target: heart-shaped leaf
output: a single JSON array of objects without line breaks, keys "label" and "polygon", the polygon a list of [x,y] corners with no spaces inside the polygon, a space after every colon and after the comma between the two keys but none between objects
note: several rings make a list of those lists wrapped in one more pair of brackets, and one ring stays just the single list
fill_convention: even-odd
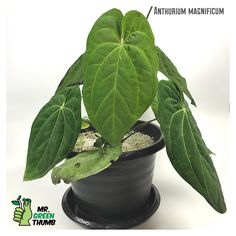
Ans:
[{"label": "heart-shaped leaf", "polygon": [[28,149],[26,168],[24,176],[24,180],[33,180],[42,177],[58,163],[66,157],[73,148],[80,132],[81,124],[80,106],[81,100],[80,89],[77,85],[73,87],[69,87],[61,91],[52,97],[50,101],[40,110],[32,125]]},{"label": "heart-shaped leaf", "polygon": [[144,16],[140,13],[136,11],[130,11],[124,17],[118,9],[112,9],[104,14],[97,20],[88,36],[86,53],[83,58],[83,72],[84,77],[83,98],[90,119],[93,125],[107,142],[113,145],[117,145],[123,137],[152,103],[156,92],[157,82],[158,57],[155,51],[154,38],[149,24]]}]

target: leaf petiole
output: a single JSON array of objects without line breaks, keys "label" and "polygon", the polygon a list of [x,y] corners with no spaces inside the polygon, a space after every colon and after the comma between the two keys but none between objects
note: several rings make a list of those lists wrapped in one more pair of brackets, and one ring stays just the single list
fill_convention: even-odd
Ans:
[{"label": "leaf petiole", "polygon": [[147,121],[139,125],[135,126],[135,128],[128,133],[126,137],[123,138],[121,142],[123,143],[123,142],[135,133],[143,128],[150,123],[157,120],[155,117],[154,119]]}]

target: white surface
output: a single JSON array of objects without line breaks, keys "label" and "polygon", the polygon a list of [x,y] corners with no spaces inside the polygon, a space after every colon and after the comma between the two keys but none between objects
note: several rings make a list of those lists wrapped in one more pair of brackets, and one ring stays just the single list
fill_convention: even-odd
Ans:
[{"label": "white surface", "polygon": [[[50,228],[67,229],[81,229],[81,227],[66,217],[61,208],[61,198],[68,186],[64,184],[55,186],[50,182],[50,174],[40,180],[29,182],[22,182],[24,166],[26,160],[27,144],[32,121],[43,104],[47,102],[55,91],[56,87],[68,68],[80,54],[84,52],[87,34],[97,17],[107,10],[114,7],[120,8],[124,12],[135,8],[147,15],[150,6],[157,3],[156,1],[95,1],[87,0],[81,4],[77,1],[24,1],[10,1],[8,12],[8,43],[7,60],[8,64],[7,87],[7,107],[8,111],[7,124],[8,129],[7,134],[7,218],[8,226],[13,229],[19,229],[18,225],[12,221],[13,206],[9,202],[20,194],[32,198],[34,206],[47,205],[56,215],[56,225]],[[229,124],[228,120],[229,100],[228,90],[229,70],[229,41],[227,16],[155,16],[151,15],[149,21],[156,37],[157,44],[163,49],[176,65],[181,73],[187,78],[189,88],[199,108],[193,110],[206,143],[216,154],[213,159],[222,184],[228,209],[227,213],[223,215],[218,214],[206,203],[204,199],[179,177],[175,172],[163,149],[158,155],[153,183],[158,187],[161,195],[161,205],[157,212],[146,222],[136,228],[146,229],[227,229],[231,223],[233,212],[235,191],[232,187],[229,153]],[[158,1],[158,6],[163,7],[201,7],[207,4],[203,1],[179,1],[177,3],[170,1]],[[150,111],[145,114],[145,118],[152,118]],[[207,1],[208,7],[215,7],[211,1]],[[218,1],[217,6],[225,6],[222,1]]]},{"label": "white surface", "polygon": [[[204,229],[206,228],[217,229],[225,228],[229,222],[228,213],[221,215],[215,212],[199,194],[194,191],[191,187],[180,178],[171,165],[167,157],[164,149],[157,154],[155,172],[153,183],[158,188],[161,195],[161,205],[157,211],[148,221],[137,227],[140,229]],[[9,137],[15,143],[14,148],[9,148],[8,153],[8,157],[14,158],[15,163],[11,163],[7,171],[8,200],[11,200],[17,197],[19,194],[30,197],[33,201],[32,206],[33,211],[36,211],[37,206],[47,205],[51,212],[55,212],[57,223],[53,228],[66,229],[83,229],[78,225],[67,218],[61,208],[61,199],[64,193],[69,186],[65,184],[61,184],[56,186],[51,183],[50,175],[36,181],[22,183],[22,179],[24,168],[22,161],[15,161],[19,158],[24,156],[26,152],[28,135],[27,128],[29,121],[21,121],[9,124]],[[207,142],[217,155],[213,157],[214,162],[221,180],[227,204],[231,193],[230,179],[227,173],[229,153],[227,151],[229,147],[228,130],[228,116],[214,116],[213,120],[211,115],[201,114],[196,116],[197,120],[204,120],[198,124],[202,128],[205,139],[213,142]],[[13,228],[17,229],[18,225],[12,221],[13,205],[9,205],[8,210],[9,226]]]}]

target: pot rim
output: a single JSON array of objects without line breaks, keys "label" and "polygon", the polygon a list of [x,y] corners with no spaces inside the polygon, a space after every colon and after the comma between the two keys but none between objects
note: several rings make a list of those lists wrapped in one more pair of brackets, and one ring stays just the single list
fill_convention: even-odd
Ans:
[{"label": "pot rim", "polygon": [[[159,126],[155,124],[151,123],[150,123],[146,125],[149,126],[150,126],[154,129],[158,129],[160,136],[158,140],[153,144],[149,146],[139,150],[131,151],[127,152],[123,152],[118,160],[119,161],[123,161],[127,160],[127,157],[130,160],[140,158],[149,155],[151,155],[159,151],[163,148],[165,147],[164,138],[164,137]],[[144,122],[146,121],[140,120],[137,122]]]},{"label": "pot rim", "polygon": [[[140,158],[146,156],[151,155],[159,151],[163,148],[165,147],[164,137],[160,128],[158,125],[152,123],[148,123],[144,128],[147,126],[152,127],[152,129],[156,129],[158,130],[160,135],[158,139],[151,145],[142,149],[133,151],[123,152],[120,156],[118,160],[115,162],[130,160]],[[69,157],[72,157],[78,154],[78,152],[72,151],[69,155]],[[146,121],[140,120],[138,120],[136,124],[139,123],[143,123]],[[90,128],[86,129],[86,131],[91,130],[91,126]],[[92,128],[94,129],[93,126]],[[142,129],[141,130],[142,132]]]}]

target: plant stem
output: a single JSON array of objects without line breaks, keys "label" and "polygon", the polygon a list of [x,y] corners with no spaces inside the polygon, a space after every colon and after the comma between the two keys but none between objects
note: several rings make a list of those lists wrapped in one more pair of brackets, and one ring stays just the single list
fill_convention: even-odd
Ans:
[{"label": "plant stem", "polygon": [[146,17],[147,20],[149,16],[153,7],[154,6],[151,6],[148,13]]},{"label": "plant stem", "polygon": [[22,208],[23,209],[22,203],[20,199],[19,201],[19,208]]},{"label": "plant stem", "polygon": [[155,117],[154,119],[150,120],[140,124],[141,125],[139,125],[135,127],[134,128],[129,134],[126,134],[128,135],[124,138],[123,138],[121,142],[123,142],[131,136],[136,132],[138,131],[150,123],[157,120],[156,119]]}]

